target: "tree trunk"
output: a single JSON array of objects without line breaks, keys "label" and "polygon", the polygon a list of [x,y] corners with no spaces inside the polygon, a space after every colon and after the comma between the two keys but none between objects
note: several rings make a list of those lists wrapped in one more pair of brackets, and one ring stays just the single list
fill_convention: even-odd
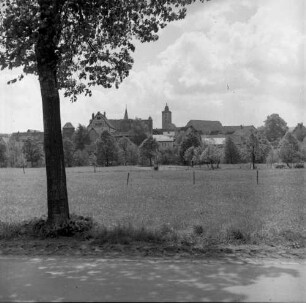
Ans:
[{"label": "tree trunk", "polygon": [[57,68],[58,58],[56,54],[56,42],[58,34],[57,27],[60,15],[59,10],[62,3],[58,1],[48,0],[38,0],[40,11],[41,24],[38,33],[38,40],[35,49],[42,100],[44,129],[44,143],[47,183],[48,224],[58,224],[69,219],[69,213],[64,156],[61,130],[60,109],[60,101],[58,89],[56,72]]},{"label": "tree trunk", "polygon": [[55,73],[51,68],[46,65],[39,67],[39,78],[42,98],[44,129],[44,144],[46,168],[47,180],[48,219],[48,222],[52,224],[58,224],[68,219],[69,219],[69,211],[65,168],[63,148],[61,128],[60,111],[60,101]]}]

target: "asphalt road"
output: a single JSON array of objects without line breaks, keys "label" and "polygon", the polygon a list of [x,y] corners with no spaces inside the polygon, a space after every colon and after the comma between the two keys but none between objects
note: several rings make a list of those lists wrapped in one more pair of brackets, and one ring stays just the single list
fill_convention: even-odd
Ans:
[{"label": "asphalt road", "polygon": [[36,301],[51,301],[55,302],[74,301],[194,301],[247,301],[306,302],[306,261],[254,261],[250,261],[193,260],[130,259],[117,258],[101,259],[97,258],[65,257],[33,257],[1,256],[0,261],[0,301]]}]

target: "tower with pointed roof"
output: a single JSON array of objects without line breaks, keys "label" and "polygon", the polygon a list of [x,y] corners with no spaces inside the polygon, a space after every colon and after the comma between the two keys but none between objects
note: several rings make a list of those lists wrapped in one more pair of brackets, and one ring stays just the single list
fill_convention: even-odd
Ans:
[{"label": "tower with pointed roof", "polygon": [[124,120],[128,120],[128,116],[127,107],[126,107],[124,116]]},{"label": "tower with pointed roof", "polygon": [[162,129],[170,129],[172,124],[172,113],[169,109],[167,102],[164,110],[163,112],[162,110]]}]

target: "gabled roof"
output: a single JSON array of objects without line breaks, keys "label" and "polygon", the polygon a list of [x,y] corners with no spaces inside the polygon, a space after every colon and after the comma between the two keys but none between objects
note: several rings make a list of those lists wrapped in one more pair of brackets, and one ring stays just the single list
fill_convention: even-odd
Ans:
[{"label": "gabled roof", "polygon": [[62,127],[65,128],[71,128],[75,129],[73,125],[69,122],[68,122]]},{"label": "gabled roof", "polygon": [[204,134],[209,134],[212,132],[222,132],[222,125],[220,121],[216,121],[200,120],[190,120],[187,124],[186,126],[193,126],[197,131],[201,131]]},{"label": "gabled roof", "polygon": [[255,130],[256,128],[252,125],[245,126],[241,125],[237,126],[223,126],[223,133],[226,134],[231,134],[241,129],[250,130]]}]

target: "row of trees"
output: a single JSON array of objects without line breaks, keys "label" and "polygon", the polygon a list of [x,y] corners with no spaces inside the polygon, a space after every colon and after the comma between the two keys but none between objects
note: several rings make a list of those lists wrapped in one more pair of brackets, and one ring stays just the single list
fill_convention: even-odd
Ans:
[{"label": "row of trees", "polygon": [[32,167],[37,165],[44,166],[44,154],[43,149],[41,144],[32,138],[28,138],[24,143],[17,142],[14,138],[10,138],[7,145],[3,143],[0,143],[0,167],[23,167],[27,166],[27,163],[30,163]]},{"label": "row of trees", "polygon": [[145,148],[140,148],[142,143],[146,146],[147,142],[151,142],[151,137],[149,141],[146,134],[146,128],[140,123],[135,123],[130,133],[130,138],[124,137],[117,140],[110,133],[106,131],[103,132],[96,142],[91,142],[86,126],[79,125],[71,139],[64,137],[63,144],[65,159],[65,165],[69,167],[74,166],[99,165],[103,166],[116,165],[134,165],[141,161],[146,163],[145,159],[152,164],[152,158],[146,153]]}]

